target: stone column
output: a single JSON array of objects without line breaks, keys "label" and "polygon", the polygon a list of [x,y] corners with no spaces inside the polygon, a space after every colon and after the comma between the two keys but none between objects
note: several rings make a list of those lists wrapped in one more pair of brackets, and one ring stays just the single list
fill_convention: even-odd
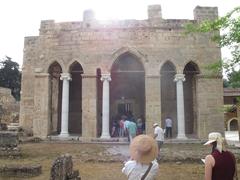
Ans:
[{"label": "stone column", "polygon": [[187,139],[185,135],[185,125],[184,108],[184,103],[183,86],[183,81],[185,81],[185,75],[183,74],[176,74],[175,77],[174,81],[178,84],[176,84],[177,102],[177,114],[178,130],[177,139]]},{"label": "stone column", "polygon": [[103,96],[102,113],[102,131],[101,138],[110,138],[109,127],[109,81],[111,81],[111,79],[110,74],[102,74],[101,81],[103,81]]},{"label": "stone column", "polygon": [[69,80],[71,80],[70,74],[68,73],[62,73],[60,79],[63,80],[62,98],[62,104],[61,121],[61,131],[59,136],[62,137],[68,137],[69,135],[68,130],[68,126],[69,110]]}]

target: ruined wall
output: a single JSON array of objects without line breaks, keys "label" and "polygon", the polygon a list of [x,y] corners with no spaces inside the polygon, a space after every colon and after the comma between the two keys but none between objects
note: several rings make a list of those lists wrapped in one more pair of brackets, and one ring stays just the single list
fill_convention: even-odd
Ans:
[{"label": "ruined wall", "polygon": [[11,89],[0,87],[0,107],[1,105],[0,114],[0,122],[3,123],[9,124],[13,122],[18,122],[19,120],[19,108],[20,108],[19,104],[11,94]]},{"label": "ruined wall", "polygon": [[[161,66],[167,61],[171,61],[174,65],[178,73],[183,73],[184,66],[191,61],[198,65],[202,75],[209,73],[203,68],[207,63],[212,63],[220,58],[220,49],[210,39],[208,34],[202,35],[184,35],[184,25],[187,23],[195,23],[200,22],[205,19],[217,18],[217,8],[205,7],[196,7],[194,11],[194,20],[186,20],[162,19],[161,12],[161,6],[149,6],[147,20],[131,20],[100,22],[95,19],[92,13],[86,13],[82,22],[72,22],[56,23],[52,20],[41,21],[39,36],[25,38],[25,43],[23,69],[21,112],[21,124],[29,128],[33,128],[33,119],[38,127],[49,122],[49,113],[48,102],[49,94],[43,95],[48,92],[48,87],[34,87],[38,84],[33,82],[38,77],[48,73],[48,69],[51,64],[56,61],[60,64],[64,73],[68,72],[71,64],[75,61],[80,63],[85,74],[89,77],[96,77],[96,68],[100,68],[102,73],[109,73],[114,62],[120,55],[128,52],[134,54],[144,66],[145,73],[146,117],[147,121],[146,125],[148,134],[152,131],[151,125],[155,121],[161,121],[160,75]],[[200,89],[196,90],[198,105],[197,109],[198,137],[206,137],[208,132],[217,128],[223,130],[223,113],[217,110],[222,104],[222,83],[219,77],[215,76],[209,79],[202,76],[197,85]],[[85,97],[84,102],[88,102],[92,104],[91,106],[84,106],[83,117],[83,127],[88,128],[83,131],[84,136],[88,136],[92,137],[96,135],[96,128],[95,130],[97,116],[96,111],[95,92],[93,97]],[[85,83],[83,88],[94,90],[96,81],[89,78],[91,82]],[[37,110],[40,116],[35,119],[32,113]],[[42,133],[36,133],[36,135],[47,136],[48,129]],[[215,104],[207,103],[213,99]],[[207,91],[202,87],[208,87]],[[38,96],[40,93],[42,100]]]}]

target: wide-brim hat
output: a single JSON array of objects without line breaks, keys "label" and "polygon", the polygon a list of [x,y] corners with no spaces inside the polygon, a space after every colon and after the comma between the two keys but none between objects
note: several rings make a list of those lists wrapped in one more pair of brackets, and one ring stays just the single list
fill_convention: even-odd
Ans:
[{"label": "wide-brim hat", "polygon": [[158,147],[156,142],[151,136],[145,135],[137,135],[133,140],[130,145],[130,154],[132,159],[144,164],[148,164],[149,163],[155,159],[157,159],[156,158],[158,154]]},{"label": "wide-brim hat", "polygon": [[158,126],[158,123],[154,123],[153,126],[154,127]]},{"label": "wide-brim hat", "polygon": [[208,145],[214,142],[217,142],[217,147],[216,147],[221,153],[224,148],[225,148],[224,145],[224,139],[221,134],[222,133],[216,132],[212,132],[210,133],[209,133],[208,137],[208,141],[203,145]]}]

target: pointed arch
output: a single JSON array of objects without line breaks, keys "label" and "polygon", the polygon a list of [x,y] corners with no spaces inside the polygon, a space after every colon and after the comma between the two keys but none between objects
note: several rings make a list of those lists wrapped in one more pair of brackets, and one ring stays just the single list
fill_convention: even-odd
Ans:
[{"label": "pointed arch", "polygon": [[160,71],[160,81],[161,86],[160,90],[161,96],[161,111],[162,127],[165,127],[164,121],[162,121],[168,117],[169,117],[173,120],[173,124],[172,131],[173,136],[176,136],[177,132],[177,115],[176,96],[176,84],[174,81],[175,76],[176,72],[176,68],[174,64],[170,61],[169,60],[162,64]]},{"label": "pointed arch", "polygon": [[56,61],[52,62],[48,67],[48,73],[53,76],[57,75],[55,74],[57,73],[58,74],[62,73],[62,68],[60,64]]},{"label": "pointed arch", "polygon": [[69,132],[73,134],[82,134],[82,79],[83,69],[81,65],[78,61],[74,61],[69,67],[69,72],[71,75],[71,79],[69,86]]},{"label": "pointed arch", "polygon": [[62,72],[62,68],[58,62],[56,61],[54,61],[48,68],[48,70],[50,81],[49,91],[50,95],[49,94],[50,100],[49,106],[50,112],[50,128],[51,134],[56,134],[60,132],[61,126],[61,111],[62,93],[62,81],[60,81],[60,77]]},{"label": "pointed arch", "polygon": [[124,72],[128,71],[135,72],[144,72],[144,67],[142,63],[137,56],[129,52],[125,52],[125,53],[120,55],[114,62],[112,65],[111,70],[111,72]]},{"label": "pointed arch", "polygon": [[183,73],[185,76],[185,81],[183,85],[184,93],[184,101],[185,121],[185,130],[186,134],[198,135],[197,134],[197,104],[196,85],[196,75],[200,73],[199,67],[198,66],[195,62],[191,61],[190,61],[184,66]]},{"label": "pointed arch", "polygon": [[67,71],[70,72],[72,67],[76,65],[79,66],[80,65],[83,72],[85,71],[83,70],[87,68],[85,68],[86,65],[78,59],[71,59],[73,60],[69,61],[66,67],[67,67]]},{"label": "pointed arch", "polygon": [[46,65],[48,66],[45,66],[43,71],[47,73],[49,73],[49,68],[53,66],[55,64],[56,66],[56,64],[61,67],[61,71],[64,72],[64,66],[61,60],[59,59],[57,60],[52,60]]},{"label": "pointed arch", "polygon": [[[114,119],[120,119],[124,115],[130,118],[137,118],[141,117],[145,123],[145,69],[143,64],[143,60],[141,55],[135,51],[128,49],[124,48],[119,51],[115,54],[114,61],[110,68],[112,80],[110,84],[110,105],[111,103],[110,110],[111,119],[112,123]],[[110,125],[111,128],[111,121]]]},{"label": "pointed arch", "polygon": [[72,73],[78,73],[83,74],[84,72],[82,66],[78,61],[76,61],[72,62],[72,63],[69,67],[69,72]]},{"label": "pointed arch", "polygon": [[183,67],[184,67],[183,71],[184,75],[185,73],[189,73],[200,74],[201,72],[200,73],[200,69],[198,65],[198,64],[193,61],[190,61],[186,63]]},{"label": "pointed arch", "polygon": [[176,73],[176,67],[170,60],[166,60],[168,61],[164,62],[160,68],[160,74],[165,73]]},{"label": "pointed arch", "polygon": [[140,63],[141,63],[144,73],[145,71],[144,63],[146,60],[146,58],[143,53],[142,53],[134,48],[127,47],[123,47],[114,52],[111,58],[112,62],[112,64],[110,64],[110,68],[109,69],[111,70],[115,63],[120,59],[121,59],[121,57],[125,55],[129,55],[136,58],[139,62]]}]

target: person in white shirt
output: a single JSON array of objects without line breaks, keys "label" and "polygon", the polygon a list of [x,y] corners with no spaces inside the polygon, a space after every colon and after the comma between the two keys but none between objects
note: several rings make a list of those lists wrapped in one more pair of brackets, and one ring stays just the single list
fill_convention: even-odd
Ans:
[{"label": "person in white shirt", "polygon": [[125,163],[122,172],[127,176],[128,180],[154,180],[156,177],[159,170],[159,166],[156,160],[156,158],[158,154],[158,149],[156,141],[150,136],[146,135],[139,135],[134,138],[130,145],[130,153],[131,157],[130,160]]},{"label": "person in white shirt", "polygon": [[160,150],[164,142],[164,132],[162,128],[160,127],[158,127],[160,126],[156,123],[153,124],[154,132],[154,138],[157,142],[158,146],[158,158],[156,159],[160,160]]},{"label": "person in white shirt", "polygon": [[168,137],[172,138],[172,119],[169,117],[168,116],[165,120],[166,135],[166,137]]}]

